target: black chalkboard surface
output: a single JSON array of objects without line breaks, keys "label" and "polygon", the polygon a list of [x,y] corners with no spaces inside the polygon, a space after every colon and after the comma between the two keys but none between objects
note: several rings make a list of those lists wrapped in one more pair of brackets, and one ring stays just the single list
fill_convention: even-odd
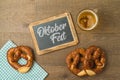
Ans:
[{"label": "black chalkboard surface", "polygon": [[41,55],[42,54],[56,50],[64,48],[70,46],[77,44],[78,42],[77,36],[75,31],[71,17],[69,13],[63,13],[65,14],[61,14],[57,16],[50,17],[50,18],[35,22],[30,24],[29,27],[30,31],[32,35],[33,41],[34,42],[37,54]]}]

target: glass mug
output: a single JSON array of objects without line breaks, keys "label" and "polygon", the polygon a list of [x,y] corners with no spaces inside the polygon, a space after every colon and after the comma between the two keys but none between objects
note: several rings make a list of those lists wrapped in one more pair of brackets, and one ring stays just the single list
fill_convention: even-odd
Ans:
[{"label": "glass mug", "polygon": [[[97,26],[98,22],[98,17],[96,13],[92,10],[86,9],[88,10],[82,10],[78,15],[77,19],[77,23],[81,29],[86,30],[91,30],[95,28]],[[97,12],[97,11],[96,10],[96,12]]]}]

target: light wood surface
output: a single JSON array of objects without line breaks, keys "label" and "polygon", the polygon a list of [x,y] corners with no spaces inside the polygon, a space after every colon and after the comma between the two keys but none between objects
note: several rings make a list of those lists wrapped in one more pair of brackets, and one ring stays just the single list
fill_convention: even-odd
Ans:
[{"label": "light wood surface", "polygon": [[[78,45],[67,48],[53,52],[43,55],[40,56],[35,53],[35,59],[38,63],[40,65],[46,70],[49,74],[46,79],[47,80],[119,80],[120,78],[120,27],[120,10],[119,8],[120,4],[120,0],[70,0],[1,0],[0,3],[0,49],[9,39],[14,41],[17,45],[26,45],[31,47],[35,50],[30,32],[29,33],[28,25],[32,22],[34,22],[40,20],[56,15],[63,13],[67,11],[71,13],[73,20],[77,33],[79,40],[80,41]],[[107,59],[107,65],[105,69],[102,73],[92,77],[78,77],[74,75],[68,70],[66,66],[65,59],[68,53],[76,48],[81,47],[87,48],[88,46],[93,45],[93,44],[101,47],[105,51]],[[99,19],[99,23],[97,27],[93,30],[91,31],[84,31],[79,28],[76,22],[76,19],[79,12],[84,9],[91,9],[98,10],[97,15],[98,13]]]}]

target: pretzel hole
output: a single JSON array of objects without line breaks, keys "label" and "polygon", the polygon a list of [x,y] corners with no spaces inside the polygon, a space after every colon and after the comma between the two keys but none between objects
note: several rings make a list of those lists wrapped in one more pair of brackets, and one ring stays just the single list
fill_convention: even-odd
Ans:
[{"label": "pretzel hole", "polygon": [[25,58],[20,58],[18,61],[19,64],[22,65],[26,65],[27,64],[27,60],[23,59]]},{"label": "pretzel hole", "polygon": [[92,69],[96,68],[96,65],[94,61],[93,60],[90,64],[90,65]]},{"label": "pretzel hole", "polygon": [[92,52],[91,55],[93,56],[95,52]]},{"label": "pretzel hole", "polygon": [[72,57],[70,60],[71,63],[74,61]]},{"label": "pretzel hole", "polygon": [[21,54],[26,54],[26,52],[25,51],[21,51]]},{"label": "pretzel hole", "polygon": [[80,53],[79,56],[82,57],[84,56]]},{"label": "pretzel hole", "polygon": [[79,61],[77,65],[76,64],[76,68],[80,69],[81,67],[82,69],[83,63]]}]

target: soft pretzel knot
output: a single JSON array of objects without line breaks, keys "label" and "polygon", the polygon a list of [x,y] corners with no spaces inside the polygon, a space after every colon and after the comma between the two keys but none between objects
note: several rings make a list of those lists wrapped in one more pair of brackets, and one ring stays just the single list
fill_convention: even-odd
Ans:
[{"label": "soft pretzel knot", "polygon": [[[17,70],[21,73],[26,73],[28,71],[30,71],[28,70],[32,67],[33,61],[33,56],[31,48],[30,48],[26,46],[17,46],[19,47],[10,48],[7,53],[7,59],[9,63],[13,68]],[[22,58],[24,59],[28,62],[25,64],[20,64],[18,63],[19,59],[21,59]]]},{"label": "soft pretzel knot", "polygon": [[85,50],[85,49],[82,48],[76,49],[69,54],[68,55],[66,59],[67,67],[68,65],[69,70],[78,76],[83,76],[87,75],[92,76],[96,74],[101,72],[104,67],[105,63],[105,55],[103,51],[98,47],[94,46],[90,46],[89,48]]},{"label": "soft pretzel knot", "polygon": [[68,67],[70,70],[70,71],[79,76],[83,76],[87,74],[86,73],[84,69],[84,65],[83,62],[84,64],[85,53],[85,49],[81,48],[77,49],[73,51],[69,54],[68,55],[66,59],[66,64],[67,62]]},{"label": "soft pretzel knot", "polygon": [[88,75],[91,76],[96,75],[94,74],[100,73],[103,69],[105,65],[106,59],[105,60],[105,55],[102,49],[98,47],[94,46],[90,46],[86,51],[85,61],[84,62],[84,66]]}]

